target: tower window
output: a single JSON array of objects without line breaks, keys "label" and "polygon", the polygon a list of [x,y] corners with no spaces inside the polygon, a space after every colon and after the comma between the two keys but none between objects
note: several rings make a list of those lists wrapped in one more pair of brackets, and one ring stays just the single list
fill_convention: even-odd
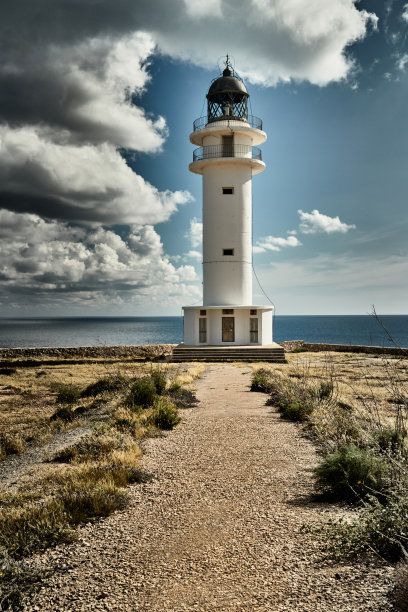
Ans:
[{"label": "tower window", "polygon": [[255,309],[250,309],[250,315],[253,316],[257,315],[257,310]]},{"label": "tower window", "polygon": [[223,249],[223,256],[233,256],[234,254],[234,249]]},{"label": "tower window", "polygon": [[206,316],[207,312],[206,310],[200,310],[200,316]]},{"label": "tower window", "polygon": [[234,187],[223,187],[222,190],[223,194],[226,195],[234,194]]},{"label": "tower window", "polygon": [[234,309],[222,309],[222,314],[225,315],[230,315],[234,314]]}]

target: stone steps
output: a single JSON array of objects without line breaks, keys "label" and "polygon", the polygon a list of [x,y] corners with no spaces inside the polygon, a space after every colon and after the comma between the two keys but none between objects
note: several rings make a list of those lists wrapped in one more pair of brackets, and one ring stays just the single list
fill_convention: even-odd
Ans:
[{"label": "stone steps", "polygon": [[284,349],[281,347],[272,348],[256,347],[187,347],[178,346],[173,349],[172,360],[174,362],[205,361],[203,362],[231,362],[235,361],[266,362],[286,363]]}]

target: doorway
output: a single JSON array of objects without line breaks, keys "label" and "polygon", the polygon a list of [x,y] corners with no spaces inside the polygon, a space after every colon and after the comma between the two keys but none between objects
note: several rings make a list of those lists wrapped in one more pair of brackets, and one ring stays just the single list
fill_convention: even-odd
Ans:
[{"label": "doorway", "polygon": [[235,321],[234,317],[222,317],[222,342],[235,342],[235,324],[234,326]]}]

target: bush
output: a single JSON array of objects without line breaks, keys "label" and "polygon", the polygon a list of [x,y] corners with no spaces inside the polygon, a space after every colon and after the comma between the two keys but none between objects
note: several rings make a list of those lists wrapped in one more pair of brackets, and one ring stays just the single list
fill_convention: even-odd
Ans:
[{"label": "bush", "polygon": [[156,391],[157,395],[163,395],[166,389],[167,381],[167,380],[166,376],[164,372],[160,370],[153,370],[150,375],[150,377],[152,380],[154,384]]},{"label": "bush", "polygon": [[303,346],[297,346],[299,347],[295,347],[292,351],[292,353],[299,353],[308,352],[308,348],[307,348]]},{"label": "bush", "polygon": [[56,388],[57,390],[56,402],[62,404],[64,403],[69,404],[76,402],[80,397],[81,392],[80,388],[73,385],[58,384]]},{"label": "bush", "polygon": [[335,499],[353,501],[370,493],[379,494],[384,491],[389,468],[385,460],[375,455],[371,449],[361,448],[353,444],[345,444],[333,453],[328,454],[314,471],[317,486],[324,491],[329,492]]},{"label": "bush", "polygon": [[271,371],[264,368],[261,368],[255,372],[252,377],[251,385],[250,390],[253,391],[268,393],[270,392],[272,385],[272,379],[273,375]]},{"label": "bush", "polygon": [[319,400],[328,399],[332,397],[334,388],[333,386],[333,382],[331,381],[322,381],[319,388],[317,392],[317,395]]},{"label": "bush", "polygon": [[393,428],[384,428],[373,433],[372,439],[372,444],[375,448],[379,448],[380,451],[395,454],[404,450],[405,437],[402,432]]},{"label": "bush", "polygon": [[135,380],[126,398],[125,403],[126,405],[131,407],[136,406],[141,406],[145,408],[152,406],[156,397],[156,387],[151,377],[144,377]]},{"label": "bush", "polygon": [[81,392],[81,397],[93,397],[102,393],[107,392],[115,392],[122,389],[125,385],[129,382],[127,378],[119,374],[118,375],[109,377],[104,377],[89,385]]},{"label": "bush", "polygon": [[293,421],[302,422],[307,421],[309,417],[312,413],[314,409],[313,404],[309,403],[299,402],[301,401],[296,401],[282,407],[280,411],[283,417],[289,420]]},{"label": "bush", "polygon": [[164,397],[162,397],[157,399],[154,409],[149,419],[152,424],[160,429],[167,430],[173,429],[180,421],[177,408],[170,400]]}]

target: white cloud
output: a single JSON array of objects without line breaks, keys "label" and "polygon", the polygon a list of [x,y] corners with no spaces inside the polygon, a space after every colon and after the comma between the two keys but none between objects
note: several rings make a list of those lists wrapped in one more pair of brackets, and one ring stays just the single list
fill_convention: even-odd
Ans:
[{"label": "white cloud", "polygon": [[[61,222],[47,222],[32,214],[18,214],[0,210],[0,275],[3,282],[1,296],[37,294],[42,295],[45,301],[54,299],[52,295],[69,292],[87,297],[82,299],[88,300],[102,295],[114,299],[128,299],[127,295],[141,292],[145,299],[160,286],[164,296],[171,285],[175,286],[196,281],[197,277],[193,266],[186,265],[175,267],[164,254],[160,238],[152,226],[133,226],[127,236],[123,237],[111,230],[100,228],[93,230],[78,229]],[[173,286],[172,293],[176,292]]]},{"label": "white cloud", "polygon": [[186,232],[185,237],[189,239],[191,243],[192,247],[197,247],[201,246],[202,242],[203,224],[196,218],[190,219],[190,228],[188,232]]},{"label": "white cloud", "polygon": [[259,253],[264,252],[268,250],[273,251],[279,251],[283,248],[288,247],[296,247],[301,245],[301,242],[293,235],[291,235],[286,238],[270,236],[267,236],[258,240],[256,245],[252,248],[254,253]]},{"label": "white cloud", "polygon": [[49,217],[86,222],[101,222],[105,224],[136,223],[156,223],[167,220],[180,204],[188,202],[191,198],[189,192],[160,192],[129,168],[112,144],[84,145],[61,144],[48,140],[35,128],[10,129],[0,125],[0,206],[11,207],[20,212],[31,212]]},{"label": "white cloud", "polygon": [[408,4],[405,4],[403,8],[403,12],[402,12],[401,16],[404,21],[408,22]]},{"label": "white cloud", "polygon": [[400,71],[405,71],[405,68],[408,63],[408,53],[405,53],[403,54],[397,58],[397,66]]},{"label": "white cloud", "polygon": [[202,259],[202,253],[199,251],[193,250],[191,250],[187,252],[186,257],[196,259],[201,261]]},{"label": "white cloud", "polygon": [[[346,49],[351,43],[363,39],[370,25],[376,29],[378,18],[372,13],[357,9],[353,0],[255,0],[220,0],[220,11],[228,17],[228,27],[225,27],[225,19],[210,11],[197,20],[197,15],[186,14],[186,20],[180,14],[178,22],[162,20],[162,25],[155,22],[151,31],[161,50],[169,55],[207,67],[213,67],[226,50],[235,58],[236,66],[240,73],[253,82],[272,85],[279,81],[304,80],[320,85],[346,78],[355,63],[346,53]],[[194,18],[195,26],[190,22]]]},{"label": "white cloud", "polygon": [[302,210],[297,210],[301,220],[299,227],[300,231],[305,234],[324,233],[332,234],[336,232],[345,233],[351,229],[355,229],[356,225],[349,225],[340,221],[339,217],[330,217],[321,213],[317,210],[314,210],[310,213],[303,212]]}]

